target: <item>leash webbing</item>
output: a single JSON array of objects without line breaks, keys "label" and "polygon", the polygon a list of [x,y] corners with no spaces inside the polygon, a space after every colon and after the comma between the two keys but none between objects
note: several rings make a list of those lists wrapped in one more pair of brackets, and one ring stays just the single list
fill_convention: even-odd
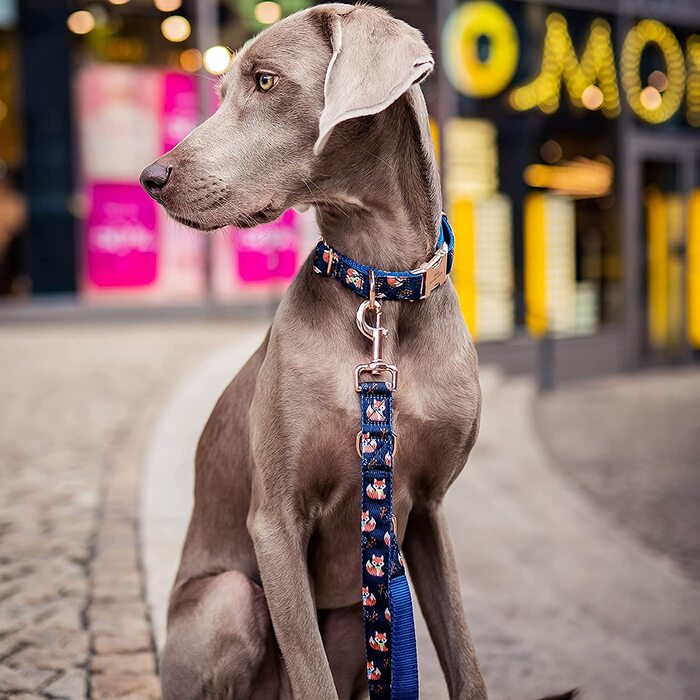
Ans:
[{"label": "leash webbing", "polygon": [[362,474],[362,544],[363,578],[362,597],[369,691],[371,700],[409,700],[418,697],[418,668],[412,605],[410,591],[393,524],[392,495],[392,475],[395,438],[392,429],[394,385],[380,380],[360,383],[361,413],[361,430],[359,444]]}]

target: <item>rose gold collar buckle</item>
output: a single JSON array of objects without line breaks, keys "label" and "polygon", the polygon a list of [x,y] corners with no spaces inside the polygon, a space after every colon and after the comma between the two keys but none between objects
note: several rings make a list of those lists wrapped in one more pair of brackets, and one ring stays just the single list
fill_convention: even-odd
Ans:
[{"label": "rose gold collar buckle", "polygon": [[447,276],[447,271],[448,255],[449,249],[447,243],[443,243],[432,258],[426,263],[416,269],[411,271],[412,274],[423,274],[423,281],[420,299],[425,299],[438,287],[445,283]]}]

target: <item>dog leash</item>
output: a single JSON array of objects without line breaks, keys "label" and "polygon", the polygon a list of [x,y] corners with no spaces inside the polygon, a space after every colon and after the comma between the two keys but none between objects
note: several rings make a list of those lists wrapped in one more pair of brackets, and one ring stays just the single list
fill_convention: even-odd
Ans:
[{"label": "dog leash", "polygon": [[[443,213],[435,256],[421,267],[408,272],[389,272],[362,265],[340,254],[322,241],[316,246],[313,269],[316,273],[339,280],[342,284],[367,299],[360,304],[356,316],[357,327],[372,343],[372,359],[367,363],[356,366],[354,374],[355,388],[360,395],[361,423],[356,442],[362,477],[361,551],[362,563],[362,598],[368,685],[371,700],[413,700],[419,697],[418,670],[414,618],[410,590],[398,542],[397,529],[392,506],[392,487],[393,465],[397,445],[393,425],[393,396],[397,388],[398,368],[383,359],[383,343],[389,331],[381,326],[382,309],[380,299],[416,301],[428,297],[432,291],[445,282],[452,265],[454,246],[454,237],[447,218]],[[370,314],[374,314],[374,325],[367,322]],[[371,381],[362,381],[367,375]]]}]

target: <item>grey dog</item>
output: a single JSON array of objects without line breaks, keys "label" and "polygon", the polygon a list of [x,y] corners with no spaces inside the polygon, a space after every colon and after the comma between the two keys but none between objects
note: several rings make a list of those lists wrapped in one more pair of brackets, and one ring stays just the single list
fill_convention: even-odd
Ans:
[{"label": "grey dog", "polygon": [[[360,598],[359,530],[360,476],[354,441],[360,418],[353,382],[354,367],[368,360],[369,344],[354,325],[360,299],[347,289],[314,273],[308,259],[283,299],[267,337],[220,398],[201,437],[196,458],[195,505],[170,603],[167,640],[161,664],[164,699],[293,697],[305,700],[361,697],[367,693]],[[419,32],[380,9],[329,3],[295,14],[266,30],[239,51],[222,81],[219,111],[142,174],[142,183],[176,221],[207,231],[231,224],[244,227],[272,221],[289,207],[314,206],[321,233],[331,246],[356,260],[386,270],[412,270],[433,256],[442,208],[438,172],[420,83],[435,65]],[[455,558],[443,507],[445,493],[464,466],[478,433],[481,400],[476,355],[450,281],[421,302],[385,302],[383,324],[389,331],[384,354],[400,369],[401,382],[396,398],[398,449],[394,481],[394,509],[403,550],[452,698],[485,699],[486,692],[464,614]]]}]

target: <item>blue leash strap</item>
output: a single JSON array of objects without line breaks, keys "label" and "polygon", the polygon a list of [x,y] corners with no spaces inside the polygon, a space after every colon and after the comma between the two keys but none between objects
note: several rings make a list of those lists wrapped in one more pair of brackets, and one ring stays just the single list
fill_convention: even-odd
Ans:
[{"label": "blue leash strap", "polygon": [[390,604],[392,623],[392,677],[391,696],[392,700],[412,700],[419,697],[418,668],[414,620],[410,588],[405,572],[402,565],[400,572],[390,578]]},{"label": "blue leash strap", "polygon": [[[371,700],[412,700],[418,697],[418,672],[414,622],[410,591],[398,543],[392,505],[392,487],[393,465],[396,441],[393,431],[393,395],[396,387],[397,369],[381,360],[381,340],[387,333],[380,325],[381,311],[377,305],[375,328],[365,325],[365,331],[373,331],[373,361],[356,369],[356,388],[360,395],[361,413],[361,428],[357,438],[357,448],[361,461],[362,485],[361,545],[362,565],[362,595],[368,686]],[[391,381],[360,381],[362,374],[379,375],[391,373]],[[358,312],[358,326],[366,310],[369,303],[365,301]]]}]

